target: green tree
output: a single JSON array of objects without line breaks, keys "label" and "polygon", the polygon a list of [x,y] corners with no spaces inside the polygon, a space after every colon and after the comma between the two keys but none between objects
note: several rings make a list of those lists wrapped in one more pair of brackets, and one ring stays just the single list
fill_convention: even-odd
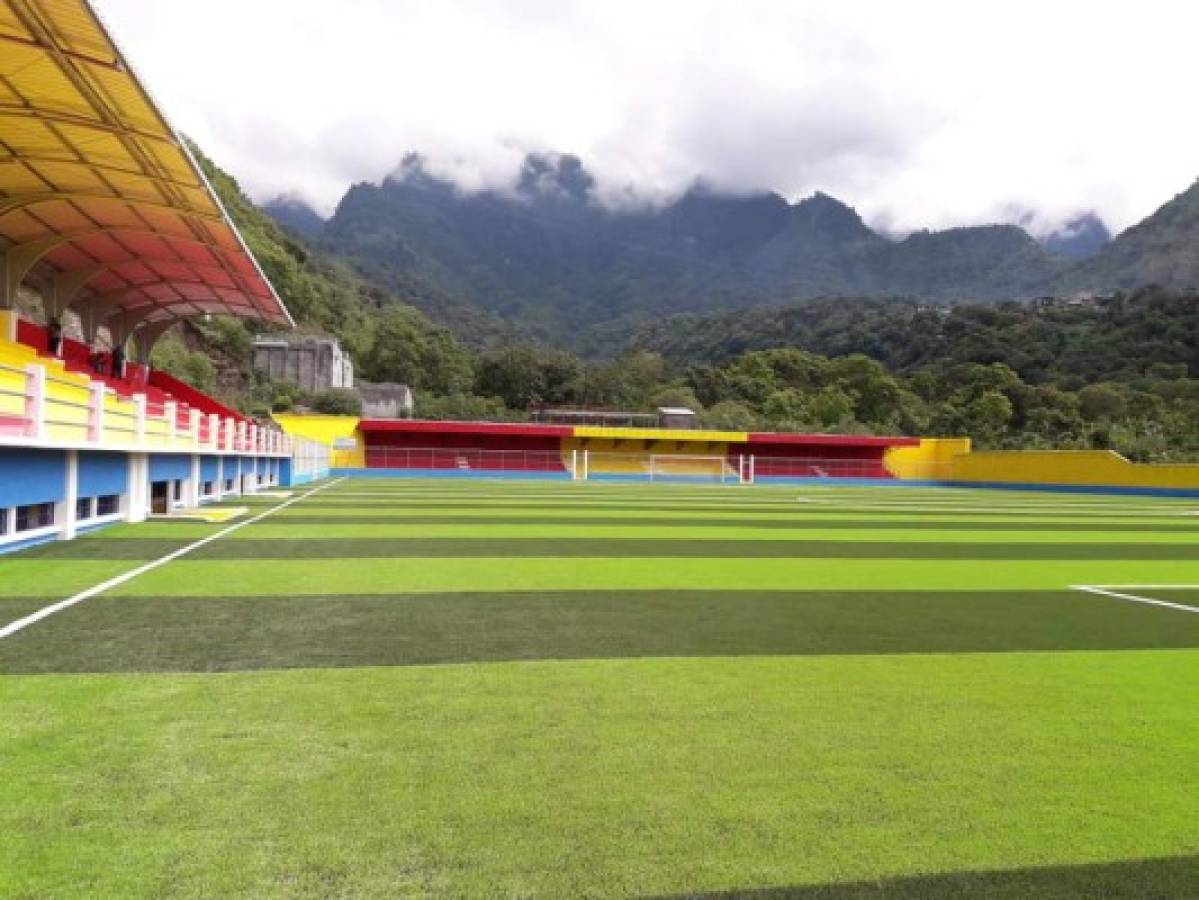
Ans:
[{"label": "green tree", "polygon": [[469,390],[473,380],[473,366],[470,354],[456,342],[446,329],[428,326],[417,318],[410,309],[392,308],[380,315],[371,347],[362,361],[361,373],[366,380],[377,382],[397,382],[438,393],[461,393]]},{"label": "green tree", "polygon": [[702,421],[705,427],[719,430],[742,431],[749,431],[754,430],[758,427],[759,421],[753,410],[743,404],[733,401],[722,401],[710,407],[704,414]]},{"label": "green tree", "polygon": [[1121,418],[1127,410],[1123,391],[1117,386],[1107,382],[1085,386],[1077,393],[1081,416],[1088,421],[1113,420]]},{"label": "green tree", "polygon": [[543,401],[546,393],[546,382],[541,361],[537,353],[531,348],[521,346],[486,352],[480,356],[476,366],[474,388],[476,395],[500,397],[508,407],[514,409],[527,409]]},{"label": "green tree", "polygon": [[360,415],[362,406],[360,396],[352,390],[338,389],[333,389],[310,396],[309,402],[312,409],[318,413],[334,415]]}]

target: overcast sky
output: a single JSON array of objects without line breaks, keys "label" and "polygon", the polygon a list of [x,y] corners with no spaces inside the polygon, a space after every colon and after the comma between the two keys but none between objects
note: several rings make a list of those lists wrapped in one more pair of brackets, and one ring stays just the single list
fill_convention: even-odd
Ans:
[{"label": "overcast sky", "polygon": [[412,149],[467,187],[504,184],[528,150],[561,150],[580,154],[607,194],[669,195],[699,176],[732,190],[774,189],[794,200],[820,189],[854,205],[869,222],[897,231],[1013,219],[1035,209],[1041,231],[1079,211],[1096,209],[1115,231],[1133,223],[1191,184],[1199,173],[1199,118],[1195,114],[1194,36],[1199,30],[1199,10],[1177,0],[996,2],[736,0],[494,0],[94,0],[174,125],[192,136],[258,200],[293,190],[327,213],[353,181],[379,181]]}]

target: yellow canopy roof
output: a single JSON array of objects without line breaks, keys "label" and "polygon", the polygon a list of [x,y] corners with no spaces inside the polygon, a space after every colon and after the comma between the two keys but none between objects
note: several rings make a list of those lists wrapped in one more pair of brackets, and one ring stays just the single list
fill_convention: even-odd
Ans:
[{"label": "yellow canopy roof", "polygon": [[38,287],[54,313],[70,307],[95,324],[103,322],[125,334],[142,325],[166,326],[170,322],[207,313],[226,314],[285,325],[293,324],[289,314],[241,238],[187,148],[140,83],[87,0],[0,0],[0,305],[9,305],[22,280]]}]

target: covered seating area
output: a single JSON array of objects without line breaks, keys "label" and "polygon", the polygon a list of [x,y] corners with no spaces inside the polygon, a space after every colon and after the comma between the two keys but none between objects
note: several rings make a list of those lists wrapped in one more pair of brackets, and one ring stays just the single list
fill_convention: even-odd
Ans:
[{"label": "covered seating area", "polygon": [[[290,328],[294,322],[221,204],[188,147],[156,105],[87,0],[0,0],[0,447],[5,448],[3,479],[12,489],[0,505],[0,544],[31,537],[9,520],[17,509],[46,509],[39,526],[61,537],[73,537],[79,519],[73,498],[97,458],[125,474],[105,487],[105,514],[136,520],[148,513],[151,488],[173,483],[176,502],[194,502],[277,482],[283,473],[294,443],[271,423],[258,423],[147,364],[154,342],[179,322],[216,314]],[[41,482],[20,476],[39,467],[61,473]]]},{"label": "covered seating area", "polygon": [[0,340],[23,343],[131,388],[146,387],[144,367],[119,365],[125,354],[144,363],[155,340],[180,320],[212,314],[231,315],[289,327],[292,319],[225,212],[186,145],[158,109],[86,0],[0,0],[0,244],[0,309],[8,310]]}]

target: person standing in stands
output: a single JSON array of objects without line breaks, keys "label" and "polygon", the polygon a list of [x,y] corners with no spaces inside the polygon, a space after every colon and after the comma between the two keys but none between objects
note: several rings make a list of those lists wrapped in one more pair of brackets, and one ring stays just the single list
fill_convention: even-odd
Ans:
[{"label": "person standing in stands", "polygon": [[125,361],[125,354],[123,345],[118,343],[112,350],[111,359],[112,368],[111,371],[113,377],[119,380],[124,379]]},{"label": "person standing in stands", "polygon": [[101,375],[105,374],[106,362],[104,353],[98,347],[93,349],[89,357],[89,363],[91,368],[94,373]]},{"label": "person standing in stands", "polygon": [[55,357],[60,357],[62,344],[62,327],[59,319],[56,317],[50,320],[47,327],[47,347],[49,354]]}]

